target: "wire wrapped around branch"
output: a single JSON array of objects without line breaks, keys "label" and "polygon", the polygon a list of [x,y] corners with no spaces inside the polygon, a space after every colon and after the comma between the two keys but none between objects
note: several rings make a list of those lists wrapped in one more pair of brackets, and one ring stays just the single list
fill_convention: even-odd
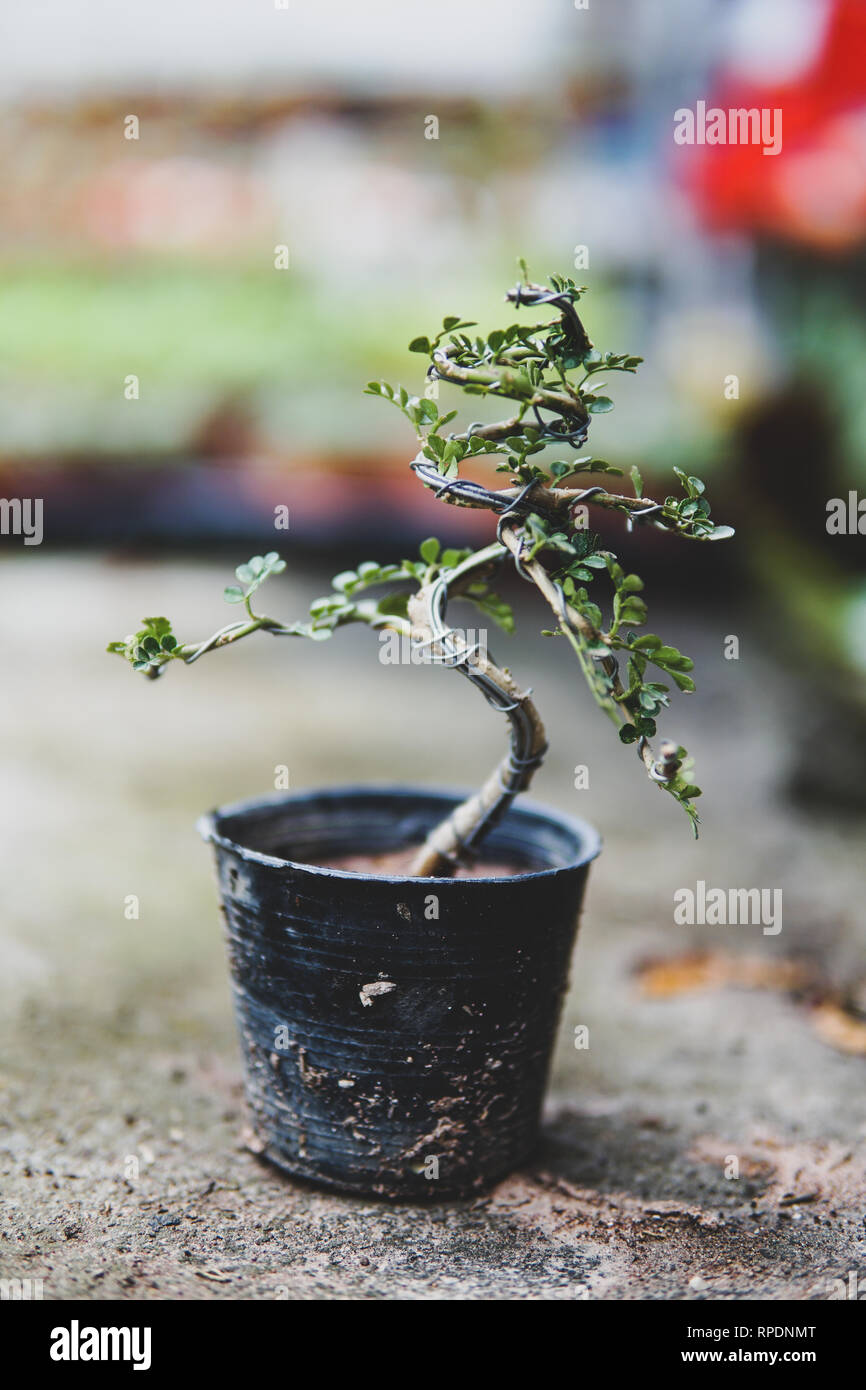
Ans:
[{"label": "wire wrapped around branch", "polygon": [[446,615],[449,598],[480,568],[502,559],[507,552],[498,543],[470,557],[455,569],[441,572],[432,583],[410,598],[409,609],[416,646],[429,648],[431,659],[461,672],[484,696],[493,709],[507,716],[511,728],[509,753],[499,762],[478,793],[461,803],[430,835],[409,867],[412,876],[451,876],[460,861],[474,856],[481,841],[518,794],[526,789],[547,748],[543,725],[528,691],[521,691],[508,672],[499,668],[487,652],[467,644],[449,625]]},{"label": "wire wrapped around branch", "polygon": [[[663,510],[662,505],[649,499],[609,493],[603,486],[595,485],[585,488],[559,488],[546,485],[535,479],[524,488],[517,487],[492,489],[469,479],[446,479],[436,465],[418,455],[409,466],[423,484],[432,489],[437,497],[457,505],[486,509],[500,514],[511,510],[516,500],[521,501],[516,515],[522,518],[534,512],[561,523],[565,522],[572,508],[591,500],[599,507],[626,512],[628,526],[649,519],[652,525],[664,530],[670,529],[659,515]],[[532,491],[532,506],[526,500]]]}]

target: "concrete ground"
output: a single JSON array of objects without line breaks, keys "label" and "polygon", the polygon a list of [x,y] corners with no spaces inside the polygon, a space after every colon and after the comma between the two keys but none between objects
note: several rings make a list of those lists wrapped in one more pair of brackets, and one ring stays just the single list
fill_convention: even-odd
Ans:
[{"label": "concrete ground", "polygon": [[[664,727],[698,752],[706,826],[696,845],[675,805],[652,788],[583,692],[565,654],[534,633],[547,619],[531,613],[520,638],[490,644],[536,692],[555,752],[537,779],[536,798],[593,820],[605,835],[605,852],[594,866],[553,1075],[544,1141],[531,1164],[476,1201],[417,1208],[327,1195],[268,1170],[245,1148],[239,1069],[209,857],[193,828],[202,809],[273,788],[276,765],[287,765],[294,789],[357,780],[471,784],[498,757],[504,732],[467,685],[449,672],[379,665],[370,633],[353,631],[318,647],[256,639],[149,684],[102,650],[146,613],[168,613],[182,636],[203,636],[227,620],[220,590],[231,576],[227,565],[133,565],[28,552],[2,562],[4,903],[0,1077],[0,1278],[42,1279],[45,1298],[826,1299],[853,1270],[866,1280],[866,1027],[845,1003],[863,987],[862,823],[804,821],[780,795],[797,706],[742,611],[716,611],[701,629],[676,610],[652,623],[698,661],[700,695],[678,701]],[[783,930],[674,924],[673,892],[700,879],[711,885],[783,889]],[[283,576],[270,607],[288,617],[323,587],[321,579]],[[434,747],[424,721],[446,709],[453,718],[445,746]],[[740,660],[723,660],[723,638],[740,635]],[[589,789],[574,790],[576,765],[589,767]],[[588,1027],[589,1048],[574,1048],[576,1026]]]}]

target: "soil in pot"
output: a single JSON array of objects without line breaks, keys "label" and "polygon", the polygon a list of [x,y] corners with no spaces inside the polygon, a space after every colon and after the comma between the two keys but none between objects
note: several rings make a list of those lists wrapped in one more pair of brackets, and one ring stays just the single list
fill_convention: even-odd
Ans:
[{"label": "soil in pot", "polygon": [[[313,866],[377,876],[403,877],[408,875],[416,851],[412,849],[403,849],[375,854],[351,854],[312,860]],[[508,864],[502,862],[481,860],[470,864],[460,865],[453,876],[459,879],[494,878],[508,878],[531,870],[532,866]]]}]

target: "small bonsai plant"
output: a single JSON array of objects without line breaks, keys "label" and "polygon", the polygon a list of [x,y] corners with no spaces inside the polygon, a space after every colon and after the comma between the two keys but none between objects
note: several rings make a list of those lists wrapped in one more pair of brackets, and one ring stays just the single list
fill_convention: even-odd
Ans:
[{"label": "small bonsai plant", "polygon": [[[448,624],[449,601],[466,599],[508,631],[514,616],[495,586],[505,563],[536,588],[554,617],[550,635],[566,641],[599,705],[637,751],[648,776],[698,824],[687,751],[672,741],[650,746],[672,684],[693,691],[690,659],[644,628],[648,616],[640,578],[626,569],[589,526],[589,508],[619,512],[629,528],[645,524],[698,540],[722,539],[731,529],[713,524],[702,481],[679,472],[680,494],[652,501],[632,468],[630,494],[610,485],[621,471],[582,450],[593,414],[611,409],[601,377],[636,370],[640,358],[596,351],[576,311],[582,291],[568,278],[552,277],[547,287],[523,279],[505,298],[531,320],[472,337],[474,324],[449,316],[433,338],[419,337],[409,346],[428,360],[428,380],[511,403],[501,420],[450,429],[456,410],[439,411],[438,388],[420,397],[378,381],[366,388],[401,409],[417,434],[414,474],[446,504],[487,509],[496,516],[496,537],[477,551],[442,548],[437,539],[424,540],[418,557],[384,565],[369,560],[337,575],[303,622],[288,623],[260,612],[259,589],[286,565],[274,551],[240,565],[224,597],[244,614],[200,642],[180,642],[166,617],[144,619],[140,631],[109,646],[148,678],[256,633],[323,640],[351,622],[394,631],[436,662],[455,667],[510,724],[510,747],[481,788],[467,798],[409,788],[341,788],[258,800],[212,812],[199,824],[215,850],[256,1151],[289,1172],[336,1188],[395,1197],[460,1196],[475,1192],[523,1161],[535,1144],[545,1083],[589,864],[600,848],[596,831],[578,820],[513,804],[547,751],[543,724],[528,691],[479,644],[471,643]],[[411,853],[405,874],[346,868],[345,852],[377,865],[379,854]],[[498,489],[467,476],[473,464],[489,455],[505,478]],[[483,846],[487,853],[474,878],[457,872]]]},{"label": "small bonsai plant", "polygon": [[[334,576],[331,592],[313,602],[306,620],[290,623],[259,613],[258,590],[286,565],[276,552],[258,555],[239,566],[223,597],[245,613],[201,642],[180,642],[165,617],[145,618],[139,631],[107,647],[151,680],[175,662],[187,663],[257,632],[322,641],[347,624],[364,623],[374,630],[391,629],[424,649],[429,659],[452,667],[476,685],[492,707],[510,721],[510,748],[481,788],[433,828],[411,862],[410,876],[450,877],[460,863],[475,855],[516,796],[527,787],[547,748],[542,721],[529,693],[485,651],[464,641],[447,622],[449,600],[466,599],[508,633],[515,626],[512,611],[495,589],[496,578],[506,561],[538,591],[554,618],[547,635],[566,640],[592,693],[625,744],[634,744],[647,776],[683,808],[697,836],[699,818],[694,803],[699,794],[685,747],[668,740],[652,751],[658,716],[669,703],[669,681],[686,693],[695,690],[690,659],[655,633],[643,632],[648,618],[642,580],[605,547],[588,523],[590,507],[622,514],[627,530],[643,524],[699,541],[724,539],[734,532],[713,522],[703,481],[674,468],[680,491],[659,501],[646,496],[638,468],[630,469],[631,494],[610,485],[623,471],[581,450],[586,443],[592,416],[614,408],[601,377],[635,372],[642,358],[596,350],[575,308],[585,291],[565,276],[551,276],[548,286],[531,283],[521,260],[522,279],[505,297],[517,309],[554,311],[547,321],[514,322],[480,337],[471,333],[476,324],[450,315],[435,336],[415,338],[409,349],[428,358],[427,380],[453,386],[465,396],[485,396],[512,403],[504,419],[449,430],[459,411],[440,412],[437,392],[419,397],[385,382],[370,382],[365,390],[397,406],[416,432],[418,451],[410,466],[420,482],[446,504],[487,509],[497,517],[495,541],[475,551],[442,547],[434,537],[423,542],[418,557],[384,565],[369,560]],[[493,456],[504,486],[492,489],[465,475],[474,461]],[[550,460],[551,446],[563,456]]]}]

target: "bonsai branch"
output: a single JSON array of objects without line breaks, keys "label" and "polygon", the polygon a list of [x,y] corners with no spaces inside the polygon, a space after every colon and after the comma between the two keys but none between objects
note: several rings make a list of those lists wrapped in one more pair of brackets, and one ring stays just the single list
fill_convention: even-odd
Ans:
[{"label": "bonsai branch", "polygon": [[[501,540],[513,556],[518,572],[535,584],[557,618],[561,630],[574,649],[588,682],[605,710],[619,726],[629,722],[623,703],[628,696],[620,677],[618,661],[612,652],[599,658],[590,656],[588,651],[608,645],[609,638],[590,623],[588,619],[569,605],[561,586],[554,581],[539,559],[524,560],[522,554],[523,539],[514,528],[506,525],[500,528]],[[647,738],[642,736],[637,743],[637,750],[652,781],[663,784],[670,782],[676,775],[681,764],[676,755],[676,745],[667,741],[661,746],[661,757],[657,759]],[[605,678],[599,691],[593,667],[598,667]]]},{"label": "bonsai branch", "polygon": [[[641,522],[652,516],[654,525],[662,529],[674,529],[661,514],[664,506],[650,498],[611,493],[602,487],[566,488],[544,485],[539,481],[533,490],[531,506],[527,500],[527,488],[515,486],[493,490],[468,479],[446,479],[434,465],[419,455],[410,466],[424,485],[433,489],[442,500],[452,505],[492,510],[496,512],[515,511],[523,516],[533,511],[560,525],[569,524],[573,507],[590,503],[601,508],[625,512],[631,522]],[[469,435],[455,437],[492,439],[503,437],[499,432],[510,432],[511,421],[476,429]]]}]

